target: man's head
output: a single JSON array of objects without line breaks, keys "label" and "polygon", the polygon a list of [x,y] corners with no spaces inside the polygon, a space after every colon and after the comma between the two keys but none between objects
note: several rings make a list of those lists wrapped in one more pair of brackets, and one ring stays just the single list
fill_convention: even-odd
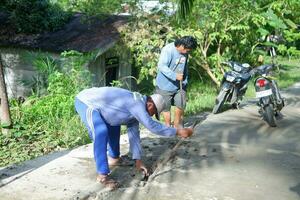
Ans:
[{"label": "man's head", "polygon": [[192,50],[197,48],[197,42],[195,38],[191,36],[184,36],[184,37],[177,39],[174,43],[177,50],[182,54],[186,54],[190,52]]},{"label": "man's head", "polygon": [[147,110],[150,116],[151,116],[155,115],[158,120],[160,119],[159,117],[161,112],[164,110],[165,106],[165,102],[163,98],[160,94],[154,94],[147,98]]}]

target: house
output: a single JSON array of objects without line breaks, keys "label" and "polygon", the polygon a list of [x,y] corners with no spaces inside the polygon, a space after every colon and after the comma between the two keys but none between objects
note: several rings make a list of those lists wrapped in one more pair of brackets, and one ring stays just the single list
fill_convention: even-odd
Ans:
[{"label": "house", "polygon": [[130,52],[120,40],[119,28],[127,22],[127,16],[110,16],[104,19],[94,19],[86,23],[82,14],[75,14],[68,23],[59,30],[41,34],[25,35],[12,32],[7,23],[8,16],[0,12],[0,54],[2,62],[5,67],[5,77],[7,86],[7,90],[10,97],[26,96],[30,93],[30,89],[19,83],[23,80],[31,79],[36,73],[32,64],[25,61],[25,55],[29,52],[47,52],[57,59],[62,51],[75,50],[84,53],[92,52],[96,55],[95,59],[89,61],[86,66],[93,75],[93,86],[104,86],[109,85],[114,80],[122,79],[125,83],[125,85],[129,90],[132,85],[132,80],[124,78],[131,76]]}]

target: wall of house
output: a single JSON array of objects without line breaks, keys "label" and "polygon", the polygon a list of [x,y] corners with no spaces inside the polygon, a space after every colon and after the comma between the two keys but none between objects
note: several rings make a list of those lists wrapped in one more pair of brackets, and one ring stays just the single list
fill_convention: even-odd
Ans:
[{"label": "wall of house", "polygon": [[28,51],[26,50],[10,48],[0,48],[0,54],[2,61],[3,66],[4,64],[4,70],[5,80],[7,88],[7,91],[9,98],[17,98],[21,96],[25,96],[29,95],[31,91],[30,88],[26,87],[24,83],[24,81],[32,79],[35,75],[36,73],[31,63],[27,62],[26,60],[30,55]]}]

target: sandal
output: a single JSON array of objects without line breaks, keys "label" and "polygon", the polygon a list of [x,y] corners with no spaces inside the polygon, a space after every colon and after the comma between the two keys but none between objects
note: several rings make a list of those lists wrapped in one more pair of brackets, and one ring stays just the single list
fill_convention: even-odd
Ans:
[{"label": "sandal", "polygon": [[116,166],[133,166],[134,164],[134,160],[131,159],[127,156],[121,156],[116,163],[109,163],[110,168],[111,167]]},{"label": "sandal", "polygon": [[109,190],[113,190],[117,189],[120,185],[118,182],[108,176],[102,177],[98,177],[97,175],[96,181],[104,185],[105,187],[111,189]]}]

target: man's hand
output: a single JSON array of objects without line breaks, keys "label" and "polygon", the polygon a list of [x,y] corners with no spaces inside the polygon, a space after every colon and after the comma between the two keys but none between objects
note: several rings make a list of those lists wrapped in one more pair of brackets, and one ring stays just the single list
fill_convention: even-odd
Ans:
[{"label": "man's hand", "polygon": [[193,129],[191,128],[184,128],[180,129],[177,129],[177,132],[176,133],[179,137],[184,138],[190,137],[193,133]]},{"label": "man's hand", "polygon": [[142,162],[141,160],[136,160],[135,164],[136,162],[136,168],[138,171],[142,171],[144,175],[145,176],[149,176],[149,171],[148,170]]},{"label": "man's hand", "polygon": [[180,80],[179,81],[183,80],[183,74],[181,73],[177,73],[176,76],[176,80]]}]

